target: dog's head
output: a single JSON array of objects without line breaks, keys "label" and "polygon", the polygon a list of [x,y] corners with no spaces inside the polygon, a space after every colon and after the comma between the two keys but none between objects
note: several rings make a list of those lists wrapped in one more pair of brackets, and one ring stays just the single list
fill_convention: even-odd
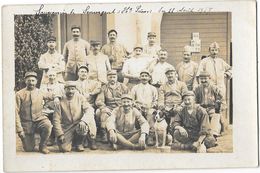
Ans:
[{"label": "dog's head", "polygon": [[153,116],[156,122],[159,122],[163,120],[164,118],[165,120],[165,115],[163,111],[161,110],[157,110],[153,112]]}]

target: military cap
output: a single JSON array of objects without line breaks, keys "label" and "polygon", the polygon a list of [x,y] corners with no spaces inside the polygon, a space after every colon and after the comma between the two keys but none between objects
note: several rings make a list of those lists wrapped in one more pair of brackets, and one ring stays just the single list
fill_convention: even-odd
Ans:
[{"label": "military cap", "polygon": [[89,69],[87,65],[82,65],[77,69],[80,70],[81,68],[85,68],[89,73]]},{"label": "military cap", "polygon": [[141,71],[140,74],[141,75],[143,73],[145,73],[149,75],[150,76],[151,76],[150,72],[147,70],[145,69]]},{"label": "military cap", "polygon": [[199,77],[209,77],[211,75],[206,71],[201,71],[199,75]]},{"label": "military cap", "polygon": [[66,81],[64,88],[65,86],[65,88],[70,87],[76,87],[76,85],[75,81]]},{"label": "military cap", "polygon": [[107,72],[107,76],[112,75],[117,75],[117,71],[115,70],[111,70]]},{"label": "military cap", "polygon": [[51,36],[47,38],[47,42],[52,41],[56,41],[56,37],[55,36]]},{"label": "military cap", "polygon": [[138,48],[142,49],[143,51],[143,46],[141,44],[137,44],[134,46],[134,50]]},{"label": "military cap", "polygon": [[117,36],[117,34],[118,34],[116,30],[114,29],[112,29],[108,31],[108,36],[111,32],[115,32]]},{"label": "military cap", "polygon": [[150,36],[156,37],[156,33],[154,32],[148,32],[148,37],[152,37]]},{"label": "military cap", "polygon": [[121,99],[126,99],[133,100],[132,96],[128,94],[123,94],[121,97]]},{"label": "military cap", "polygon": [[184,92],[182,97],[184,98],[186,96],[195,96],[195,95],[193,91],[188,91]]},{"label": "military cap", "polygon": [[218,43],[216,42],[214,42],[210,44],[209,48],[215,48],[219,49],[220,48]]},{"label": "military cap", "polygon": [[80,26],[76,25],[72,25],[71,30],[75,29],[79,29],[80,30],[81,29]]},{"label": "military cap", "polygon": [[191,46],[187,45],[185,46],[184,47],[184,52],[192,52]]},{"label": "military cap", "polygon": [[92,45],[100,45],[102,43],[99,41],[95,40],[91,40],[90,43]]},{"label": "military cap", "polygon": [[33,77],[37,78],[37,73],[35,72],[26,72],[25,74],[25,78],[29,77]]},{"label": "military cap", "polygon": [[173,72],[177,71],[172,67],[168,67],[167,69],[166,67],[165,74],[166,74],[170,71],[175,71]]}]

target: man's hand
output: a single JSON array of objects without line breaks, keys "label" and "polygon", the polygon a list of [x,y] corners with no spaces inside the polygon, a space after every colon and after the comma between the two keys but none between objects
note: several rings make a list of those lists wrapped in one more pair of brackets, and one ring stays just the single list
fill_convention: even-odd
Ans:
[{"label": "man's hand", "polygon": [[65,138],[64,135],[60,135],[58,138],[58,140],[60,143],[64,143],[65,142]]},{"label": "man's hand", "polygon": [[22,131],[18,133],[18,135],[21,140],[25,139],[25,135],[24,131]]},{"label": "man's hand", "polygon": [[114,130],[110,130],[109,133],[109,139],[112,143],[116,143],[117,142],[117,138],[116,134]]},{"label": "man's hand", "polygon": [[54,105],[59,105],[60,103],[60,101],[58,97],[55,97],[54,100]]},{"label": "man's hand", "polygon": [[88,126],[84,123],[86,122],[81,121],[80,123],[79,121],[79,131],[81,134],[85,134],[88,130]]},{"label": "man's hand", "polygon": [[139,139],[139,144],[144,147],[145,147],[145,143],[146,135],[145,133],[142,133]]},{"label": "man's hand", "polygon": [[106,107],[105,107],[101,109],[101,113],[109,113],[111,111]]},{"label": "man's hand", "polygon": [[183,127],[179,126],[178,129],[181,135],[187,138],[188,137],[188,133],[187,132]]},{"label": "man's hand", "polygon": [[160,110],[164,110],[164,106],[163,105],[159,105],[158,108]]}]

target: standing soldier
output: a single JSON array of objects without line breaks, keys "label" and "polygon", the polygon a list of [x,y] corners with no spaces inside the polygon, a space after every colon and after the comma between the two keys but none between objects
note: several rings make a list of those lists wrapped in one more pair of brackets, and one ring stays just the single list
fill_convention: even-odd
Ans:
[{"label": "standing soldier", "polygon": [[120,106],[121,102],[121,96],[128,93],[128,88],[123,84],[117,81],[117,72],[114,70],[112,70],[107,73],[108,84],[102,86],[102,91],[98,95],[96,100],[96,104],[99,109],[97,110],[96,115],[97,118],[100,123],[100,127],[101,141],[103,142],[107,142],[107,133],[105,128],[107,119],[111,114],[112,110],[117,107]]},{"label": "standing soldier", "polygon": [[80,94],[82,94],[87,100],[94,109],[95,107],[95,101],[97,96],[101,91],[101,83],[97,81],[88,79],[88,73],[89,71],[88,66],[84,65],[83,65],[79,67],[78,72],[79,79],[76,82],[76,87]]},{"label": "standing soldier", "polygon": [[89,53],[90,49],[90,44],[86,41],[80,38],[81,34],[81,30],[79,26],[72,25],[71,30],[73,38],[64,45],[63,54],[66,64],[65,76],[65,80],[74,80],[74,82],[77,78],[77,73],[78,67],[84,64],[86,64],[86,57]]},{"label": "standing soldier", "polygon": [[63,75],[62,73],[64,72],[65,68],[65,63],[62,55],[55,50],[56,44],[56,38],[53,36],[52,36],[47,39],[47,41],[48,51],[40,56],[40,61],[39,59],[38,65],[39,69],[43,70],[43,74],[41,82],[41,85],[44,84],[48,83],[48,76],[47,74],[48,70],[52,70],[57,72],[57,78],[56,80],[61,83],[64,83]]},{"label": "standing soldier", "polygon": [[197,83],[196,79],[196,75],[198,68],[198,64],[191,60],[192,54],[190,46],[186,46],[184,47],[183,56],[183,61],[177,65],[176,69],[178,74],[179,80],[186,83],[188,90],[192,90]]},{"label": "standing soldier", "polygon": [[160,49],[161,49],[160,45],[156,44],[156,33],[154,32],[148,32],[147,41],[148,39],[148,44],[144,46],[144,54],[146,54],[150,57],[153,58],[157,58],[158,56],[158,54],[157,54]]},{"label": "standing soldier", "polygon": [[98,149],[95,142],[96,131],[96,127],[94,117],[94,110],[87,101],[84,96],[76,92],[76,86],[75,81],[67,81],[65,85],[65,95],[61,97],[59,104],[55,104],[55,109],[53,121],[54,129],[56,135],[59,148],[61,152],[67,152],[71,151],[72,147],[72,143],[73,141],[76,147],[76,151],[84,151],[83,140],[85,136],[89,135],[90,149],[94,150]]},{"label": "standing soldier", "polygon": [[158,92],[156,88],[148,83],[151,78],[149,71],[145,70],[143,70],[142,72],[141,70],[140,77],[141,83],[133,87],[131,91],[132,96],[135,101],[136,106],[142,113],[146,118],[149,124],[150,128],[150,132],[148,138],[147,145],[151,146],[155,144],[154,137],[155,137],[154,122],[153,111],[154,113],[154,108],[156,108],[158,99]]},{"label": "standing soldier", "polygon": [[112,70],[116,70],[118,74],[118,80],[119,82],[123,82],[122,70],[123,64],[126,58],[127,54],[126,48],[122,45],[118,43],[117,42],[117,34],[118,34],[116,30],[113,29],[108,32],[109,43],[104,45],[101,50],[102,53],[108,56],[109,60],[110,61]]},{"label": "standing soldier", "polygon": [[[121,144],[123,147],[127,147],[128,149],[139,150],[144,150],[145,148],[145,144],[146,136],[149,132],[149,124],[137,109],[133,107],[132,97],[128,94],[124,94],[121,98],[122,105],[114,109],[111,114],[107,121],[106,126],[108,133],[109,139],[113,146],[113,150],[117,150],[117,144]],[[140,127],[140,129],[136,129],[136,124],[137,122]]]},{"label": "standing soldier", "polygon": [[213,135],[217,137],[218,135],[219,137],[221,129],[221,125],[220,123],[221,117],[220,110],[223,96],[222,95],[220,90],[214,85],[209,83],[210,77],[209,73],[205,71],[202,71],[199,76],[201,84],[194,89],[196,103],[201,105],[204,109],[205,108],[210,118],[210,125],[212,132]]},{"label": "standing soldier", "polygon": [[[53,95],[45,93],[40,90],[36,88],[37,78],[37,74],[34,72],[27,72],[25,75],[25,79],[26,87],[22,89],[16,93],[16,107],[15,111],[16,117],[16,130],[21,140],[22,140],[23,148],[26,152],[34,151],[35,143],[35,139],[34,137],[35,133],[40,133],[40,138],[39,151],[45,154],[49,153],[47,146],[48,139],[51,133],[52,125],[46,114],[43,113],[43,105],[44,99],[53,99]],[[54,101],[58,101],[57,97]]]},{"label": "standing soldier", "polygon": [[111,67],[108,56],[100,52],[101,47],[100,46],[101,43],[98,41],[91,41],[91,48],[92,52],[91,54],[87,56],[87,62],[89,70],[89,79],[98,81],[102,83],[103,84],[107,83],[107,71],[111,71]]},{"label": "standing soldier", "polygon": [[168,53],[166,49],[162,49],[158,51],[159,60],[155,60],[149,65],[148,69],[151,73],[152,79],[152,85],[158,88],[163,84],[165,84],[167,82],[167,78],[165,74],[165,70],[168,68],[173,68],[174,70],[174,67],[170,64],[166,62],[168,58]]}]

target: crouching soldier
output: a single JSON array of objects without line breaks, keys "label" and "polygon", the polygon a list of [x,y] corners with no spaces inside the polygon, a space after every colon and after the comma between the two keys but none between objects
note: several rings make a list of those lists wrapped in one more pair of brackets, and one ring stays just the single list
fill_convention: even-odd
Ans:
[{"label": "crouching soldier", "polygon": [[106,123],[108,117],[110,116],[113,109],[121,105],[121,96],[128,93],[128,88],[123,84],[117,81],[118,76],[117,75],[117,71],[113,70],[112,70],[107,73],[107,77],[108,83],[102,86],[102,90],[101,91],[98,95],[96,100],[96,104],[98,108],[96,112],[96,116],[99,123],[101,139],[101,143],[102,142],[106,143],[107,141]]},{"label": "crouching soldier", "polygon": [[[149,132],[149,125],[147,121],[146,120],[137,109],[132,106],[133,105],[132,98],[130,95],[125,94],[121,96],[122,105],[118,107],[113,110],[110,117],[108,118],[106,126],[107,128],[109,139],[113,146],[113,150],[117,150],[117,144],[118,144],[129,149],[138,150],[144,150],[145,148],[145,144],[146,136]],[[140,127],[140,129],[136,129],[137,122]]]},{"label": "crouching soldier", "polygon": [[[22,89],[16,93],[16,107],[15,111],[16,115],[16,130],[19,136],[22,141],[24,151],[29,152],[34,151],[35,143],[35,139],[34,137],[35,133],[40,133],[40,138],[39,151],[45,154],[49,153],[47,146],[47,142],[52,130],[52,125],[46,114],[43,113],[43,105],[44,99],[53,99],[54,95],[46,93],[36,88],[37,78],[37,74],[34,72],[26,72],[25,77],[26,88]],[[55,102],[59,101],[56,97]]]},{"label": "crouching soldier", "polygon": [[183,109],[179,112],[177,114],[173,121],[171,126],[173,129],[173,134],[174,142],[172,145],[172,149],[194,150],[201,153],[204,147],[204,152],[206,152],[205,148],[208,148],[216,146],[216,141],[214,137],[210,135],[209,121],[209,117],[205,109],[204,109],[200,106],[196,104],[195,105],[194,94],[192,91],[188,91],[184,93],[183,97],[184,105]]},{"label": "crouching soldier", "polygon": [[65,85],[65,95],[60,99],[60,103],[55,105],[55,110],[53,120],[54,130],[57,137],[57,141],[59,148],[61,152],[67,152],[71,151],[72,147],[72,143],[73,141],[78,152],[84,151],[83,142],[84,136],[89,135],[90,149],[94,150],[98,148],[95,143],[96,130],[96,126],[94,118],[94,110],[86,100],[86,98],[80,94],[76,92],[76,85],[74,81],[67,81]]}]

